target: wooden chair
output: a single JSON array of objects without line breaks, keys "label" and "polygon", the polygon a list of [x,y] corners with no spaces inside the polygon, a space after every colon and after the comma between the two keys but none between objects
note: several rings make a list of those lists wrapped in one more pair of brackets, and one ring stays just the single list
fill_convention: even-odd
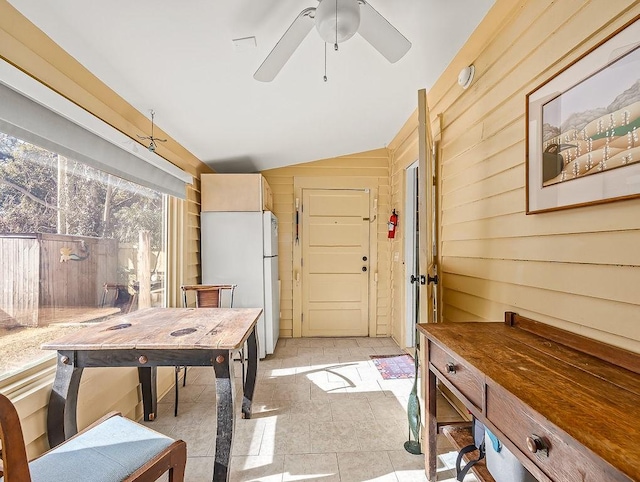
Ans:
[{"label": "wooden chair", "polygon": [[127,285],[111,283],[104,283],[103,288],[103,294],[101,302],[101,307],[109,306],[120,308],[121,313],[125,314],[130,312],[137,302],[137,292],[134,291],[134,294],[130,294],[129,290]]},{"label": "wooden chair", "polygon": [[183,297],[183,306],[188,308],[188,293],[193,292],[195,300],[195,307],[208,307],[210,308],[221,307],[227,294],[229,299],[228,306],[233,308],[233,298],[235,289],[238,285],[234,284],[220,284],[218,285],[182,285],[181,289]]},{"label": "wooden chair", "polygon": [[[189,307],[188,297],[188,293],[193,292],[195,300],[195,308],[221,308],[226,298],[228,301],[228,307],[233,307],[233,298],[236,284],[218,284],[216,285],[182,285],[181,288],[184,308]],[[179,373],[183,367],[175,366],[175,393],[174,416],[177,416],[178,411],[179,391]],[[186,386],[186,382],[187,366],[184,366],[183,387]],[[244,352],[242,354],[243,384],[244,382]]]},{"label": "wooden chair", "polygon": [[108,414],[76,435],[28,463],[22,430],[18,414],[10,399],[0,394],[0,439],[2,446],[3,482],[47,482],[51,481],[84,482],[95,480],[112,482],[131,481],[148,482],[155,481],[168,471],[170,482],[183,482],[186,462],[186,443],[181,440],[174,440],[128,419],[115,412]]}]

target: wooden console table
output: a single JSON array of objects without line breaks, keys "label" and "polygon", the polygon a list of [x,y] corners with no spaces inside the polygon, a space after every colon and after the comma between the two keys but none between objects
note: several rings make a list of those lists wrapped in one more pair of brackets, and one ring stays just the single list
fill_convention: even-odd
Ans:
[{"label": "wooden console table", "polygon": [[42,349],[53,349],[58,351],[56,375],[48,407],[48,436],[51,448],[77,433],[76,410],[81,374],[85,367],[137,367],[141,384],[145,420],[154,420],[156,412],[156,366],[212,366],[216,377],[217,429],[213,482],[228,481],[230,455],[235,423],[234,396],[234,379],[232,353],[242,348],[246,340],[248,347],[247,376],[242,401],[243,418],[250,418],[257,371],[258,355],[256,324],[262,312],[260,308],[149,308],[113,318],[75,332],[43,345]]},{"label": "wooden console table", "polygon": [[425,462],[428,481],[436,481],[436,435],[439,429],[436,417],[436,380],[444,385],[481,421],[489,428],[538,480],[564,482],[595,482],[640,481],[640,355],[624,350],[507,312],[504,323],[463,323],[421,324],[418,329],[425,337],[422,366],[429,369],[426,381],[427,429],[425,440]]}]

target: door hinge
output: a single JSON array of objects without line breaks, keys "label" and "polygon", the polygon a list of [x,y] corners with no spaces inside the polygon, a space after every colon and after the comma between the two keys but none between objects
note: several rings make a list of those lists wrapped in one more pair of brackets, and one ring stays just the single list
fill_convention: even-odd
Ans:
[{"label": "door hinge", "polygon": [[302,324],[304,320],[304,316],[302,313],[301,315],[301,322]]},{"label": "door hinge", "polygon": [[437,275],[433,276],[433,277],[429,275],[425,276],[426,275],[418,275],[420,276],[411,275],[410,280],[411,283],[415,283],[419,281],[420,285],[425,285],[433,283],[437,285],[439,280]]}]

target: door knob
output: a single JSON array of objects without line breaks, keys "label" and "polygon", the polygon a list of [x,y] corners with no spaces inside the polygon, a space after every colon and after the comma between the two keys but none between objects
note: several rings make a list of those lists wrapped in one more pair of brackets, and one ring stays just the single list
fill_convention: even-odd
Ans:
[{"label": "door knob", "polygon": [[362,269],[363,272],[366,272],[367,271],[367,267],[365,266],[363,266]]},{"label": "door knob", "polygon": [[367,256],[363,256],[362,259],[363,261],[367,261],[368,257],[367,259]]}]

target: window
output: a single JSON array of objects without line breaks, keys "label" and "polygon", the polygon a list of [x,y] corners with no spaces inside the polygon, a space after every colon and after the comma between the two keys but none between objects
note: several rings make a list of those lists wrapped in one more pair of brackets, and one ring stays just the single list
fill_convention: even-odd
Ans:
[{"label": "window", "polygon": [[36,146],[0,131],[0,377],[19,370],[54,353],[38,349],[42,343],[110,315],[144,307],[165,305],[166,248],[165,243],[166,194],[107,173],[89,165]]}]

